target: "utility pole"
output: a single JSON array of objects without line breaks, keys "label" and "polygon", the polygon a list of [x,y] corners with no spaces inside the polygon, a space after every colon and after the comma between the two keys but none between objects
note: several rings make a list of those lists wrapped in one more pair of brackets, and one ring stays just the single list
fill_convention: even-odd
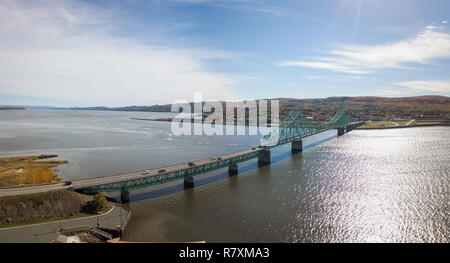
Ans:
[{"label": "utility pole", "polygon": [[123,226],[122,215],[122,207],[119,206],[120,210],[120,237],[122,237]]},{"label": "utility pole", "polygon": [[100,226],[99,221],[99,214],[102,212],[97,212],[97,227],[99,227]]}]

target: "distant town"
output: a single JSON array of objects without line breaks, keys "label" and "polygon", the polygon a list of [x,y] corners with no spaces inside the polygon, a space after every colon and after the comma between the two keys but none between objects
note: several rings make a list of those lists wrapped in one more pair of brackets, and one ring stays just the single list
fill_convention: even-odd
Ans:
[{"label": "distant town", "polygon": [[[281,120],[291,111],[302,111],[306,117],[316,122],[326,121],[333,117],[338,110],[343,110],[351,117],[352,121],[363,121],[367,123],[359,128],[391,128],[422,126],[450,125],[450,98],[445,96],[437,96],[432,95],[428,96],[402,97],[397,98],[377,97],[336,97],[305,99],[283,98],[275,98],[279,100],[280,108],[279,116]],[[87,107],[77,107],[59,108],[51,106],[0,106],[0,110],[31,109],[86,110],[115,111],[163,112],[171,112],[172,104],[166,104],[162,105],[142,106],[107,107],[105,106]],[[167,121],[171,121],[171,118],[164,118],[160,119],[150,119],[148,120]],[[213,112],[204,112],[203,119],[215,113]],[[234,123],[232,119],[227,118],[226,124]],[[226,109],[226,103],[222,102],[223,108]],[[270,123],[271,115],[269,111],[268,116]],[[249,109],[246,109],[248,115]]]},{"label": "distant town", "polygon": [[[353,121],[384,122],[388,123],[379,123],[374,127],[391,127],[402,126],[407,123],[412,126],[415,125],[424,125],[447,124],[450,122],[450,98],[445,96],[429,96],[402,97],[400,98],[375,97],[336,97],[308,99],[278,98],[280,105],[280,119],[282,119],[287,115],[289,111],[296,111],[301,110],[306,116],[314,121],[320,122],[328,120],[335,115],[337,110],[343,110],[350,116]],[[129,111],[162,112],[170,112],[173,105],[169,104],[164,105],[142,106],[131,106],[112,108],[101,106],[102,107],[70,108],[60,108],[60,109],[83,110]],[[224,109],[226,102],[222,102]],[[171,119],[159,119],[165,121]],[[209,116],[208,112],[204,117]],[[414,123],[409,121],[414,119]],[[372,123],[370,127],[375,126]]]}]

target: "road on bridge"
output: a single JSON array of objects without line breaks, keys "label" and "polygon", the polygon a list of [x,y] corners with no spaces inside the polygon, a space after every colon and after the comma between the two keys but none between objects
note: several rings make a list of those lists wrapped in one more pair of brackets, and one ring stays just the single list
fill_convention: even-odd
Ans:
[{"label": "road on bridge", "polygon": [[[8,196],[28,194],[44,192],[56,190],[84,188],[94,186],[132,180],[154,176],[160,174],[160,170],[166,170],[161,173],[167,173],[191,168],[188,162],[174,165],[150,170],[147,175],[140,172],[118,175],[106,177],[75,181],[70,186],[66,186],[62,183],[51,184],[35,186],[10,188],[0,189],[0,197],[4,196]],[[221,160],[226,160],[253,152],[263,151],[265,149],[261,147],[257,147],[249,149],[241,151],[210,158],[199,160],[192,162],[197,166],[210,164]]]}]

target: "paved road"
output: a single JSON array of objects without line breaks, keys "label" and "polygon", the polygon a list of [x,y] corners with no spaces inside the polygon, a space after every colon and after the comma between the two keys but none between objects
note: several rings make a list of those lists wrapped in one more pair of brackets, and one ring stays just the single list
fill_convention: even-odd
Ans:
[{"label": "paved road", "polygon": [[19,195],[35,193],[44,192],[55,190],[59,190],[66,189],[70,186],[64,186],[64,184],[62,183],[58,183],[54,184],[49,184],[36,186],[24,187],[8,188],[0,189],[0,197],[5,196]]},{"label": "paved road", "polygon": [[416,120],[414,119],[412,119],[405,125],[408,126],[413,122]]},{"label": "paved road", "polygon": [[[26,194],[44,192],[54,190],[59,190],[71,188],[81,188],[112,183],[125,181],[158,175],[163,168],[167,172],[171,172],[190,168],[189,163],[182,163],[166,167],[150,170],[147,175],[140,172],[119,175],[100,178],[75,181],[70,186],[66,186],[62,183],[28,187],[20,187],[16,188],[0,189],[0,197],[5,196],[19,195]],[[220,156],[194,161],[195,165],[199,166],[217,162],[220,157],[223,161],[224,160],[252,152],[263,151],[262,146],[253,148]]]},{"label": "paved road", "polygon": [[[48,243],[56,239],[58,235],[57,230],[61,228],[67,228],[81,226],[97,226],[97,216],[91,216],[89,217],[44,223],[39,224],[27,225],[9,228],[0,228],[0,243]],[[109,212],[99,216],[98,219],[101,227],[112,228],[116,228],[126,221],[125,220],[128,215],[128,211],[119,206],[114,206],[114,208]]]}]

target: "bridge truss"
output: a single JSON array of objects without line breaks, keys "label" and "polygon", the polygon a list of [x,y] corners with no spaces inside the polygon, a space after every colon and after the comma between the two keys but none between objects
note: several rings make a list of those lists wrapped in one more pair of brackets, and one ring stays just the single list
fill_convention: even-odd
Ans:
[{"label": "bridge truss", "polygon": [[349,116],[341,111],[336,114],[333,118],[326,122],[314,122],[306,117],[301,111],[293,111],[288,114],[286,118],[282,121],[280,125],[269,134],[264,136],[263,140],[265,140],[268,147],[274,147],[291,142],[300,140],[303,138],[326,131],[331,129],[335,129],[344,128],[352,124],[351,123]]}]

